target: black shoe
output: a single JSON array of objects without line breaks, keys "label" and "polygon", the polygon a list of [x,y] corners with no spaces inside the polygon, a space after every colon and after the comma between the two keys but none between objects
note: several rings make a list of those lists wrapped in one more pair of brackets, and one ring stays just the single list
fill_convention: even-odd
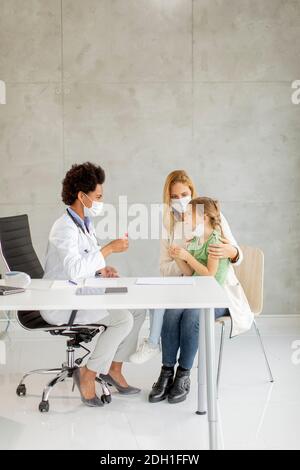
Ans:
[{"label": "black shoe", "polygon": [[152,390],[149,395],[149,402],[154,403],[156,403],[164,400],[167,398],[169,391],[172,386],[173,383],[174,371],[170,369],[166,369],[162,368],[161,371],[160,375],[157,382],[153,384]]},{"label": "black shoe", "polygon": [[190,370],[182,370],[178,368],[176,374],[173,385],[170,390],[168,396],[168,402],[173,404],[178,403],[184,401],[189,393],[190,389]]}]

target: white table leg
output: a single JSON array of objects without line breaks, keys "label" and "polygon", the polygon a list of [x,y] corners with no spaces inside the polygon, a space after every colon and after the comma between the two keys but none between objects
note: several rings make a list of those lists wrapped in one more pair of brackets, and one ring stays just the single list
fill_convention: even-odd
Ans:
[{"label": "white table leg", "polygon": [[216,378],[216,369],[215,346],[215,316],[214,309],[212,308],[205,311],[205,330],[206,352],[206,362],[207,384],[207,401],[208,411],[209,433],[209,442],[210,450],[218,450],[218,424],[217,401]]},{"label": "white table leg", "polygon": [[198,351],[198,404],[196,414],[201,415],[206,415],[206,361],[205,338],[205,310],[200,308],[199,321],[199,328]]}]

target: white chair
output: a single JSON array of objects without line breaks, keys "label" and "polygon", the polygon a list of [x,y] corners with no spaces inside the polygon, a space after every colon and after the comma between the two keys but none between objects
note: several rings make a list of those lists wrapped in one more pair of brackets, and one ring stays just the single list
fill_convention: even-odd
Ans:
[{"label": "white chair", "polygon": [[[264,276],[264,254],[260,249],[248,246],[242,246],[244,257],[244,259],[240,266],[234,267],[237,277],[243,288],[249,303],[251,310],[255,317],[258,317],[261,313],[263,309],[263,298]],[[221,325],[221,337],[219,355],[217,377],[217,389],[219,393],[224,344],[225,332],[225,326],[227,321],[231,321],[229,316],[217,318],[216,322]],[[270,366],[263,343],[257,323],[254,318],[254,328],[261,348],[264,356],[269,377],[270,382],[274,382],[274,380]]]}]

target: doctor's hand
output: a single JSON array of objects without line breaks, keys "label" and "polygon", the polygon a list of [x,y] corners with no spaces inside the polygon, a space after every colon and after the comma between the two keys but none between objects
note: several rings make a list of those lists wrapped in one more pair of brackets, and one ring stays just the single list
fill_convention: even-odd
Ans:
[{"label": "doctor's hand", "polygon": [[118,278],[119,276],[118,272],[115,268],[110,266],[106,266],[106,267],[100,270],[99,273],[100,273],[102,277],[107,278]]},{"label": "doctor's hand", "polygon": [[118,253],[122,252],[127,251],[127,250],[129,246],[128,238],[121,238],[123,239],[118,239],[111,242],[110,241],[111,248],[112,246],[113,253]]},{"label": "doctor's hand", "polygon": [[104,257],[105,257],[113,253],[120,253],[128,250],[129,243],[127,238],[122,238],[124,239],[119,239],[112,241],[106,245],[100,250]]}]

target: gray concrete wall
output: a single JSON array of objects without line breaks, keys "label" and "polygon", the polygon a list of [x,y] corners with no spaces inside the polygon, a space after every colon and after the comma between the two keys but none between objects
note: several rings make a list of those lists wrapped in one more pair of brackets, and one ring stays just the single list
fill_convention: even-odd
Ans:
[{"label": "gray concrete wall", "polygon": [[[7,105],[0,105],[0,155],[1,161],[0,216],[29,213],[34,242],[39,255],[43,259],[49,228],[63,208],[60,202],[60,182],[71,163],[89,160],[100,163],[107,170],[106,201],[116,202],[119,194],[127,194],[131,202],[159,202],[166,173],[176,168],[184,168],[192,174],[200,193],[220,198],[225,213],[239,242],[257,245],[264,249],[266,256],[266,280],[265,313],[300,313],[299,229],[300,225],[300,107],[291,103],[291,82],[300,77],[300,0],[25,0],[0,0],[0,78],[7,84]],[[128,253],[113,260],[125,274],[157,274],[158,242],[134,242]]]}]

